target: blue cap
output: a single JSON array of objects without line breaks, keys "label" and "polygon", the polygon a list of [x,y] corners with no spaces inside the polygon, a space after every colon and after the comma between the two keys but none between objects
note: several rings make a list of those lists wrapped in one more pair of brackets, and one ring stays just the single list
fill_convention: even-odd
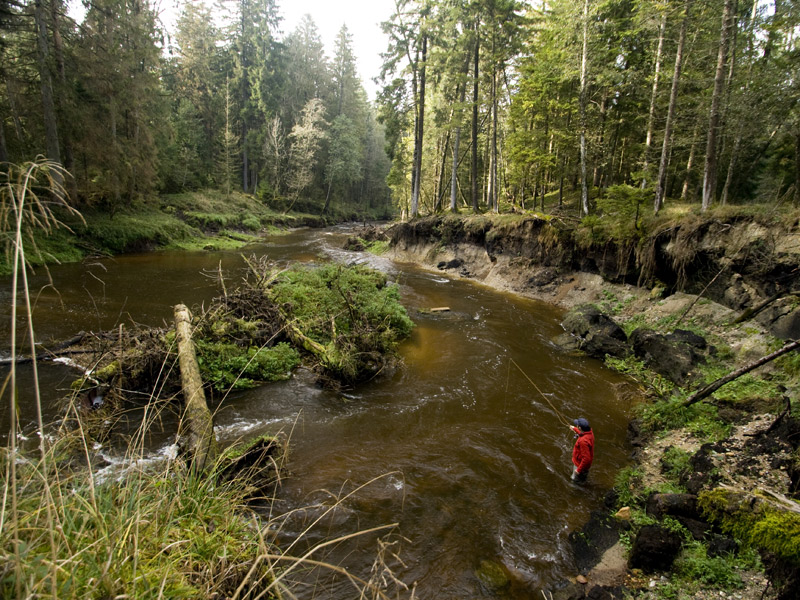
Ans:
[{"label": "blue cap", "polygon": [[591,428],[589,422],[584,418],[578,418],[580,419],[575,419],[573,422],[575,426],[579,427],[582,431],[589,431]]}]

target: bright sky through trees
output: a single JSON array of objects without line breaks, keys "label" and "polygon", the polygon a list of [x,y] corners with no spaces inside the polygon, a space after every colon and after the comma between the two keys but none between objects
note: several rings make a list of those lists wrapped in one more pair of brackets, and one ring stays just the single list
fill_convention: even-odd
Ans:
[{"label": "bright sky through trees", "polygon": [[346,24],[353,37],[353,47],[357,60],[360,76],[371,99],[374,99],[378,88],[371,80],[379,74],[382,61],[380,54],[386,51],[387,39],[380,29],[380,23],[389,19],[394,10],[394,0],[359,0],[344,2],[333,0],[279,0],[280,11],[284,19],[281,29],[285,35],[294,30],[304,14],[309,13],[318,27],[329,58],[333,55],[334,40],[342,24]]},{"label": "bright sky through trees", "polygon": [[[374,99],[378,88],[371,80],[379,74],[382,61],[380,54],[386,51],[387,39],[380,29],[380,23],[389,19],[394,10],[394,0],[354,0],[345,2],[334,0],[277,0],[282,18],[281,29],[284,36],[293,31],[305,14],[310,14],[317,25],[329,59],[333,54],[334,42],[342,24],[346,24],[353,37],[353,48],[358,61],[359,74],[370,99]],[[167,28],[173,33],[179,10],[186,0],[164,0],[156,5]],[[85,12],[83,4],[76,0],[70,0],[70,14],[79,21]]]}]

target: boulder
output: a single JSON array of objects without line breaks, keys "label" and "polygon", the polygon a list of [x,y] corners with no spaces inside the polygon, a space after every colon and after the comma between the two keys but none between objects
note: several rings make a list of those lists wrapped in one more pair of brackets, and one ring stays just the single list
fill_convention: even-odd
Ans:
[{"label": "boulder", "polygon": [[681,539],[678,534],[659,525],[646,525],[639,531],[631,550],[628,563],[630,568],[637,568],[647,573],[659,571],[666,571],[670,569],[681,548]]},{"label": "boulder", "polygon": [[697,504],[697,496],[692,494],[662,493],[654,493],[648,499],[646,505],[646,513],[651,516],[660,519],[666,516],[680,516],[700,520],[702,517]]},{"label": "boulder", "polygon": [[629,336],[633,347],[634,354],[645,362],[649,368],[679,385],[684,385],[692,378],[696,364],[706,361],[701,350],[708,346],[702,337],[687,331],[677,330],[667,336],[658,333],[648,328],[638,328]]},{"label": "boulder", "polygon": [[630,529],[630,523],[618,520],[611,514],[600,511],[593,511],[589,520],[580,531],[573,531],[568,536],[575,562],[580,571],[587,571],[599,562],[604,552],[618,542],[620,531]]},{"label": "boulder", "polygon": [[581,305],[568,312],[563,321],[562,326],[566,332],[580,339],[580,348],[589,355],[598,358],[603,358],[607,355],[621,357],[630,353],[625,332],[616,322],[593,305]]}]

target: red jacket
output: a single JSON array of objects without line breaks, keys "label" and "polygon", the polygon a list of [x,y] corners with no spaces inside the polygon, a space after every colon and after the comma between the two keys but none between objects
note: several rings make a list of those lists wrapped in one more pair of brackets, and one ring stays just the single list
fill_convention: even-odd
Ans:
[{"label": "red jacket", "polygon": [[594,440],[593,431],[585,432],[576,427],[572,427],[573,431],[579,434],[573,449],[572,462],[577,468],[578,473],[583,474],[588,472],[593,462]]}]

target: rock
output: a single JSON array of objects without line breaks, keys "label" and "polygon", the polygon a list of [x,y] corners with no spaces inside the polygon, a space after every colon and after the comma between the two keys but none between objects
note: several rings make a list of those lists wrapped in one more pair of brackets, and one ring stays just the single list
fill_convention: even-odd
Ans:
[{"label": "rock", "polygon": [[579,574],[576,578],[576,582],[583,585],[588,584],[588,579],[584,576]]},{"label": "rock", "polygon": [[696,336],[699,340],[693,338],[689,331],[684,334],[672,333],[671,337],[660,334],[648,328],[640,328],[631,333],[630,340],[633,346],[634,354],[645,362],[649,368],[679,385],[683,385],[690,381],[696,364],[705,361],[705,357],[699,350],[700,336]]},{"label": "rock", "polygon": [[688,330],[676,329],[672,333],[667,334],[666,338],[671,341],[677,343],[684,343],[694,347],[700,350],[705,350],[708,346],[707,340],[701,336]]},{"label": "rock", "polygon": [[713,557],[729,555],[735,554],[739,550],[739,546],[736,541],[729,537],[717,534],[714,534],[709,541],[707,552],[709,556]]},{"label": "rock", "polygon": [[553,283],[558,279],[559,273],[557,269],[548,267],[543,269],[529,278],[528,281],[528,285],[538,287],[545,286]]},{"label": "rock", "polygon": [[630,507],[623,507],[615,514],[615,518],[626,521],[630,521],[631,517],[631,511]]},{"label": "rock", "polygon": [[586,595],[586,598],[593,600],[622,600],[630,598],[631,596],[630,590],[628,590],[624,587],[620,586],[595,586],[590,589]]},{"label": "rock", "polygon": [[437,267],[439,270],[456,269],[460,267],[464,264],[463,260],[456,258],[449,261],[442,261],[437,264]]},{"label": "rock", "polygon": [[343,249],[351,251],[364,251],[366,248],[363,242],[357,237],[350,236],[347,240],[343,248]]},{"label": "rock", "polygon": [[585,571],[597,564],[604,552],[615,544],[619,539],[619,532],[626,527],[631,527],[628,523],[616,520],[612,515],[598,511],[593,511],[589,520],[580,531],[574,531],[569,534],[568,539],[571,545],[576,564],[580,571]]},{"label": "rock", "polygon": [[580,600],[586,597],[585,587],[577,583],[568,582],[555,589],[551,590],[547,597],[553,600]]},{"label": "rock", "polygon": [[679,516],[699,520],[703,517],[698,508],[696,495],[690,494],[655,493],[648,498],[646,506],[646,513],[651,516],[660,519],[666,516]]},{"label": "rock", "polygon": [[581,350],[594,357],[603,358],[608,354],[618,357],[626,356],[629,352],[626,334],[618,324],[593,305],[581,305],[568,312],[563,321],[562,326],[566,332],[581,339]]},{"label": "rock", "polygon": [[679,535],[659,525],[645,525],[639,532],[631,550],[628,563],[631,568],[638,568],[647,573],[658,571],[665,571],[670,569],[681,548],[681,539]]},{"label": "rock", "polygon": [[475,574],[481,582],[489,591],[496,592],[502,590],[510,585],[510,580],[506,571],[502,564],[495,561],[487,560],[483,560]]}]

